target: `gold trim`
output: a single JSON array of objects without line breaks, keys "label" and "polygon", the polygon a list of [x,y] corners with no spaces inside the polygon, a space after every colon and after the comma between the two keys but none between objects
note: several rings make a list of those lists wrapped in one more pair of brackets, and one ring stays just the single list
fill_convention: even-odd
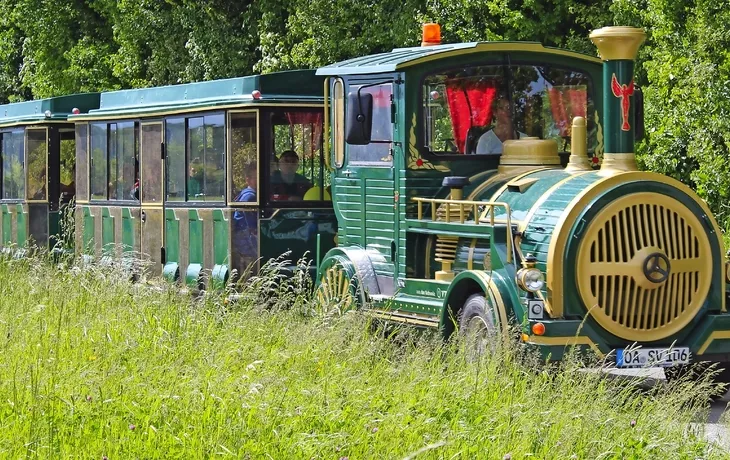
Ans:
[{"label": "gold trim", "polygon": [[571,152],[568,164],[565,169],[566,172],[588,171],[592,170],[587,153],[587,123],[584,117],[577,116],[573,118],[571,130]]},{"label": "gold trim", "polygon": [[[530,169],[528,170],[517,174],[499,188],[491,197],[488,201],[493,202],[505,192],[508,188],[508,183],[515,180],[519,180],[531,174],[542,171],[548,170],[556,168],[533,167],[531,166],[526,168]],[[512,170],[511,173],[517,173],[517,171]]]},{"label": "gold trim", "polygon": [[551,337],[530,335],[526,341],[528,343],[551,346],[562,345],[566,346],[573,345],[588,345],[596,352],[599,357],[603,358],[605,355],[591,339],[585,336],[555,337]]},{"label": "gold trim", "polygon": [[323,129],[322,133],[323,141],[322,147],[325,161],[325,165],[328,170],[332,170],[332,166],[330,161],[329,142],[329,131],[330,120],[329,112],[330,108],[329,99],[329,89],[330,77],[325,78],[323,84],[324,104],[323,111],[324,109]]},{"label": "gold trim", "polygon": [[646,34],[643,29],[633,27],[621,26],[611,26],[598,29],[591,32],[589,36],[590,40],[595,44],[603,61],[618,60],[635,60],[640,46],[642,45],[646,38]]},{"label": "gold trim", "polygon": [[293,104],[282,101],[281,103],[272,103],[264,104],[256,103],[247,108],[241,108],[245,103],[205,106],[190,108],[192,107],[183,107],[169,111],[150,112],[150,113],[139,112],[123,114],[93,114],[89,116],[77,116],[65,123],[83,122],[91,122],[127,119],[132,118],[142,120],[142,119],[166,117],[176,115],[209,111],[220,111],[238,108],[242,110],[254,110],[262,108],[279,107],[291,107],[322,108],[324,103],[307,103]]},{"label": "gold trim", "polygon": [[474,271],[474,273],[485,281],[489,288],[488,290],[493,304],[496,304],[500,321],[505,339],[508,337],[509,330],[508,323],[508,316],[504,302],[497,286],[490,275],[482,271]]},{"label": "gold trim", "polygon": [[539,44],[512,42],[495,42],[491,43],[480,43],[472,48],[466,48],[448,52],[437,53],[417,59],[412,60],[396,66],[395,71],[436,60],[440,60],[446,57],[452,57],[478,53],[507,51],[514,52],[531,52],[543,54],[563,56],[592,63],[601,63],[599,59],[586,55],[568,51],[544,47]]},{"label": "gold trim", "polygon": [[[261,150],[260,145],[261,139],[260,118],[260,111],[257,109],[246,109],[244,110],[230,110],[226,112],[227,120],[227,134],[226,138],[227,144],[226,160],[227,174],[227,180],[228,197],[225,203],[230,207],[258,206],[260,203],[260,192],[261,188],[260,184]],[[255,115],[256,123],[256,151],[255,155],[257,166],[257,179],[256,202],[248,202],[244,203],[232,201],[237,194],[233,189],[233,164],[232,139],[231,116],[235,114],[249,114],[252,113]],[[240,204],[232,204],[234,203],[242,203]],[[268,161],[272,160],[269,157]]]},{"label": "gold trim", "polygon": [[713,331],[699,349],[697,353],[699,355],[704,354],[707,349],[714,340],[730,339],[730,330],[723,330],[719,331]]},{"label": "gold trim", "polygon": [[600,170],[598,175],[605,176],[613,175],[625,172],[639,171],[636,160],[636,157],[634,153],[617,153],[605,152]]},{"label": "gold trim", "polygon": [[555,190],[561,187],[571,180],[594,171],[580,171],[572,174],[562,179],[546,190],[534,203],[528,211],[518,228],[518,232],[524,232],[527,226],[534,215],[539,209],[550,197]]},{"label": "gold trim", "polygon": [[[549,245],[547,260],[547,285],[552,312],[550,317],[561,317],[563,313],[563,276],[564,272],[563,259],[568,240],[570,227],[576,222],[577,218],[592,201],[601,195],[617,186],[631,182],[646,181],[651,181],[671,186],[677,189],[696,202],[705,213],[711,223],[715,232],[721,255],[725,253],[724,244],[721,231],[708,206],[688,187],[680,182],[673,179],[656,173],[646,172],[628,172],[619,175],[601,178],[587,187],[574,198],[565,208],[569,212],[564,212],[555,227]],[[722,276],[720,291],[725,292],[725,280]],[[723,295],[721,309],[725,311],[725,298]]]},{"label": "gold trim", "polygon": [[469,247],[468,256],[467,269],[469,270],[473,270],[473,261],[475,249],[478,241],[477,238],[472,238],[472,240]]},{"label": "gold trim", "polygon": [[[576,282],[584,306],[595,306],[588,311],[603,329],[618,337],[632,341],[652,341],[664,339],[682,330],[702,307],[709,291],[712,278],[711,269],[703,268],[702,261],[711,258],[711,247],[701,222],[690,210],[674,198],[654,192],[638,192],[618,198],[602,209],[600,215],[591,221],[581,238],[577,259]],[[647,260],[663,272],[645,275]]]},{"label": "gold trim", "polygon": [[[344,107],[345,103],[344,98],[344,82],[340,77],[334,80],[333,89],[333,106],[335,123],[333,123],[332,131],[334,160],[334,168],[342,168],[344,164],[345,150],[345,140],[344,123],[345,111]],[[337,92],[339,86],[340,96]]]},{"label": "gold trim", "polygon": [[376,318],[407,324],[412,324],[436,328],[440,325],[437,316],[432,320],[426,318],[426,315],[421,315],[425,318],[414,318],[405,315],[414,315],[414,313],[408,312],[402,312],[399,310],[388,311],[382,310],[369,309],[366,313]]}]

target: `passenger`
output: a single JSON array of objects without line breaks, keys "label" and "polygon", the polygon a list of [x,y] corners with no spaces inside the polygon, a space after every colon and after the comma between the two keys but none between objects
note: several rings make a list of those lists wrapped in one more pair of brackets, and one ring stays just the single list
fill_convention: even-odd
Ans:
[{"label": "passenger", "polygon": [[[256,261],[258,257],[258,232],[257,211],[254,207],[249,210],[240,209],[234,212],[233,219],[233,268],[237,269],[240,275],[244,274]],[[246,186],[237,196],[235,201],[242,202],[255,202],[257,195],[257,169],[256,164],[250,164],[245,169],[245,173]]]},{"label": "passenger", "polygon": [[526,134],[516,132],[513,126],[512,117],[509,100],[505,97],[501,97],[495,100],[493,113],[494,121],[493,128],[480,136],[476,148],[475,154],[502,154],[503,144],[506,140],[525,137]]},{"label": "passenger", "polygon": [[188,199],[198,199],[202,197],[203,188],[202,184],[204,171],[202,161],[197,157],[190,161],[189,170],[189,176],[187,181],[188,195]]},{"label": "passenger", "polygon": [[312,183],[304,176],[296,172],[299,164],[299,156],[292,150],[286,150],[279,156],[279,170],[273,172],[271,177],[272,193],[272,200],[302,200],[306,192],[312,187]]}]

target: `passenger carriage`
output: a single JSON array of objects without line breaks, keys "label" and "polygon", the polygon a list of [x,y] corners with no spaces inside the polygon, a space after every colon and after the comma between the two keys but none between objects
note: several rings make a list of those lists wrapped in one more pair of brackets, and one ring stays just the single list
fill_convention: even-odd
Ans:
[{"label": "passenger carriage", "polygon": [[233,270],[239,274],[255,272],[263,262],[286,253],[290,268],[305,255],[316,264],[317,255],[331,249],[336,231],[322,146],[323,132],[323,79],[310,71],[296,71],[171,86],[102,93],[100,108],[74,117],[77,135],[77,252],[98,260],[143,262],[150,275],[161,274],[171,280],[179,280],[197,290],[226,284]]},{"label": "passenger carriage", "polygon": [[369,314],[393,321],[438,329],[447,337],[456,331],[474,330],[488,341],[505,335],[510,324],[519,326],[522,341],[540,349],[545,358],[561,359],[568,344],[612,358],[619,366],[680,365],[699,360],[724,362],[730,359],[730,314],[726,313],[728,270],[721,231],[704,201],[685,185],[662,175],[637,170],[633,142],[642,129],[642,100],[633,79],[633,61],[645,35],[642,30],[620,27],[599,29],[591,35],[601,58],[525,43],[498,42],[441,44],[438,28],[424,27],[424,45],[354,59],[320,68],[317,73],[327,77],[332,100],[327,122],[331,124],[334,208],[339,222],[338,246],[328,253],[318,271],[317,294],[324,308],[352,303],[366,308]]},{"label": "passenger carriage", "polygon": [[28,249],[34,247],[61,250],[65,247],[73,247],[73,235],[62,234],[60,211],[72,201],[75,195],[75,140],[73,124],[67,118],[74,113],[85,113],[99,106],[99,93],[88,93],[0,105],[0,246],[5,253],[12,253],[17,256],[26,254]]}]

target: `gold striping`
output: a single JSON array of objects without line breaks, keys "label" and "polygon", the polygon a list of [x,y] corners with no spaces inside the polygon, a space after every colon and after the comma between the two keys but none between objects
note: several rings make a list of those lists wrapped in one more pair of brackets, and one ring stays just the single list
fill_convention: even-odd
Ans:
[{"label": "gold striping", "polygon": [[520,224],[518,229],[521,233],[524,231],[534,215],[538,210],[550,197],[555,190],[561,187],[566,183],[573,179],[592,172],[594,171],[579,171],[562,179],[549,188],[537,199]]},{"label": "gold striping", "polygon": [[730,330],[719,330],[717,331],[713,331],[699,349],[697,353],[699,355],[704,354],[714,340],[730,339]]},{"label": "gold striping", "polygon": [[591,347],[599,357],[603,358],[605,355],[589,337],[583,336],[550,337],[542,336],[535,336],[533,335],[528,338],[527,343],[542,345],[554,346],[565,345],[563,346],[576,345],[586,345]]},{"label": "gold striping", "polygon": [[472,270],[473,268],[473,261],[475,249],[478,241],[477,238],[472,238],[469,249],[468,254],[467,270]]}]

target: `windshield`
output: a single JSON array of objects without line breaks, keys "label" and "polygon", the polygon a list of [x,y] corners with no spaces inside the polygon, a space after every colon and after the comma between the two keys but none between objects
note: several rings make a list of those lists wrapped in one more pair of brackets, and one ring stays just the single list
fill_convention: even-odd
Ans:
[{"label": "windshield", "polygon": [[573,117],[581,116],[586,118],[588,126],[588,152],[594,152],[597,141],[592,82],[586,73],[570,69],[538,65],[491,65],[474,67],[463,67],[431,75],[426,78],[423,89],[424,133],[424,144],[429,151],[438,155],[501,154],[503,142],[510,139],[533,137],[556,140],[559,150],[566,151],[570,148],[570,130]]}]

